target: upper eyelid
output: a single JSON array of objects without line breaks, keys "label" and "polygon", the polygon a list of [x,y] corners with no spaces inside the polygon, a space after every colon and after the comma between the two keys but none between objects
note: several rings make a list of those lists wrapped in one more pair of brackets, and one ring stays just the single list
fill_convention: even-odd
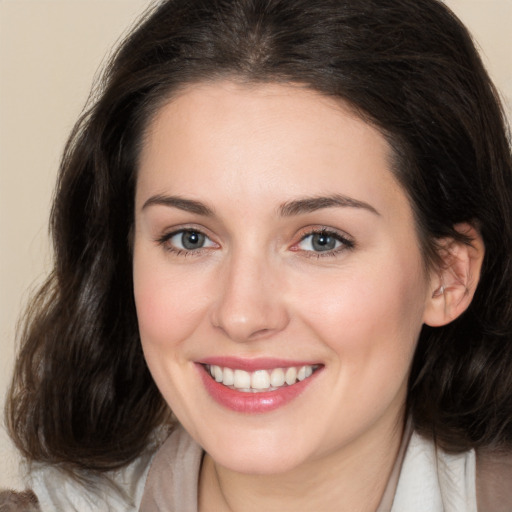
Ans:
[{"label": "upper eyelid", "polygon": [[161,245],[167,244],[173,237],[181,233],[190,232],[195,232],[203,234],[205,237],[214,243],[218,243],[213,240],[211,236],[202,229],[198,229],[193,227],[186,227],[181,227],[169,228],[162,231],[154,236],[153,239],[156,244]]},{"label": "upper eyelid", "polygon": [[[304,239],[304,238],[313,234],[319,234],[324,233],[337,236],[343,239],[353,241],[352,236],[345,232],[334,228],[326,227],[320,226],[322,227],[309,227],[300,229],[300,240]],[[210,238],[212,238],[209,230],[203,227],[198,227],[191,225],[186,225],[182,226],[179,226],[162,230],[164,232],[162,236],[172,236],[181,232],[185,232],[189,231],[201,233]]]},{"label": "upper eyelid", "polygon": [[159,239],[166,237],[168,238],[182,232],[197,232],[202,234],[212,239],[211,231],[203,226],[198,226],[194,224],[182,224],[184,225],[179,225],[165,228],[160,230],[160,234],[155,237]]},{"label": "upper eyelid", "polygon": [[320,226],[318,227],[314,227],[304,228],[300,236],[300,242],[307,237],[316,234],[322,234],[333,235],[343,240],[355,243],[354,239],[351,235],[344,231],[329,227]]}]

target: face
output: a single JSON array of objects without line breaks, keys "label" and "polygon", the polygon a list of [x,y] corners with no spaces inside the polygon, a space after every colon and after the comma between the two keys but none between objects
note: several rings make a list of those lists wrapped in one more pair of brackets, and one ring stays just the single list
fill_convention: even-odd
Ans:
[{"label": "face", "polygon": [[161,392],[181,423],[219,465],[246,473],[277,473],[336,454],[357,452],[357,446],[382,445],[403,417],[408,372],[430,294],[429,280],[424,271],[412,211],[405,194],[390,171],[390,148],[382,135],[340,103],[298,86],[272,85],[251,86],[222,82],[189,87],[163,107],[149,126],[141,156],[136,194],[136,214],[133,269],[135,298],[142,344],[149,368]]}]

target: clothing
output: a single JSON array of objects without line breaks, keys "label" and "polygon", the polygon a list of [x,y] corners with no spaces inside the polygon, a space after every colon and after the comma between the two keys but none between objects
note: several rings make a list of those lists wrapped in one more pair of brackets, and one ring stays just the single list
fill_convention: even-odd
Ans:
[{"label": "clothing", "polygon": [[151,463],[153,453],[147,452],[123,469],[103,475],[86,477],[84,481],[78,481],[57,467],[37,464],[33,467],[27,481],[27,487],[33,490],[39,500],[41,512],[138,512],[146,479]]},{"label": "clothing", "polygon": [[[457,455],[450,455],[437,448],[433,442],[423,438],[416,433],[406,434],[398,457],[386,490],[377,512],[477,512],[475,484],[475,455],[473,450]],[[152,512],[175,511],[197,512],[197,484],[202,452],[199,446],[193,442],[185,431],[181,430],[174,433],[159,450],[153,462],[147,481],[141,505],[140,512]],[[172,478],[167,475],[170,467],[172,472]]]},{"label": "clothing", "polygon": [[[42,512],[125,512],[129,511],[152,512],[197,512],[197,494],[199,473],[203,452],[201,448],[182,427],[177,427],[154,456],[149,452],[121,471],[111,473],[100,483],[86,488],[55,468],[39,467],[34,469],[29,484],[40,500]],[[477,503],[475,479],[476,456],[473,450],[456,455],[448,454],[433,443],[414,432],[405,433],[399,455],[377,512],[477,512]],[[478,512],[512,512],[512,460],[510,456],[504,457],[483,456],[478,464],[487,476],[479,481],[479,494],[481,489],[483,498]]]}]

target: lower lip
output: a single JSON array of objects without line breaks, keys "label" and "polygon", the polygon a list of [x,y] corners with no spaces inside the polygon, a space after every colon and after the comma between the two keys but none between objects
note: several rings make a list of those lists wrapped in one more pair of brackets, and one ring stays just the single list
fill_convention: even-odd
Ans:
[{"label": "lower lip", "polygon": [[317,376],[321,369],[318,369],[309,377],[292,385],[282,387],[274,391],[258,392],[257,393],[236,391],[219,383],[212,378],[203,365],[198,364],[200,375],[207,391],[214,400],[221,405],[236,412],[253,414],[269,412],[277,409],[287,404],[300,395],[309,385],[313,379]]}]

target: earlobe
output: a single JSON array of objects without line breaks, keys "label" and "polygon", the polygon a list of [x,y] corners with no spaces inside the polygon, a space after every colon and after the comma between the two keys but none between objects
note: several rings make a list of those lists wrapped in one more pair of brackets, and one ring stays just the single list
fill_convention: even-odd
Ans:
[{"label": "earlobe", "polygon": [[432,271],[430,288],[424,315],[424,323],[430,326],[435,327],[446,325],[462,314],[471,303],[479,281],[481,268],[485,251],[484,243],[480,234],[473,226],[465,223],[456,226],[456,230],[470,239],[470,243],[453,239],[442,240],[440,254],[442,261],[441,267]]}]

